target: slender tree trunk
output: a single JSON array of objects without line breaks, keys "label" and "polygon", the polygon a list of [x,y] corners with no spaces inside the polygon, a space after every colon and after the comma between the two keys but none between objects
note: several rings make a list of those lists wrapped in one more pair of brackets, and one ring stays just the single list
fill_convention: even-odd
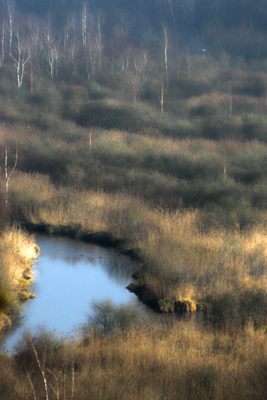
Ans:
[{"label": "slender tree trunk", "polygon": [[28,379],[32,390],[34,400],[37,400],[36,396],[36,392],[35,391],[34,386],[33,384],[29,373],[25,366],[24,366],[27,376]]},{"label": "slender tree trunk", "polygon": [[89,134],[89,145],[90,151],[91,153],[92,145],[92,129],[91,127]]},{"label": "slender tree trunk", "polygon": [[169,83],[168,66],[168,37],[166,27],[162,26],[164,34],[165,43],[164,44],[164,58],[165,66],[166,80],[167,88],[169,87]]},{"label": "slender tree trunk", "polygon": [[161,112],[162,117],[164,113],[164,83],[162,78],[161,94],[160,96]]},{"label": "slender tree trunk", "polygon": [[191,69],[190,54],[188,49],[187,55],[187,59],[188,73],[188,78],[191,78]]},{"label": "slender tree trunk", "polygon": [[71,391],[71,400],[74,400],[74,396],[75,382],[75,375],[74,360],[74,356],[73,354],[72,367],[72,376]]},{"label": "slender tree trunk", "polygon": [[29,337],[31,344],[35,357],[36,361],[42,376],[44,385],[45,392],[45,396],[46,400],[49,400],[48,387],[45,371],[44,365],[42,365],[39,358],[35,347],[31,336],[29,336]]},{"label": "slender tree trunk", "polygon": [[177,78],[180,78],[180,61],[181,63],[180,58],[180,54],[178,53],[177,68]]},{"label": "slender tree trunk", "polygon": [[100,15],[98,15],[98,68],[99,72],[101,72],[102,64],[102,39],[101,28],[101,24]]},{"label": "slender tree trunk", "polygon": [[131,77],[133,89],[133,100],[135,106],[137,100],[136,85],[133,75],[133,73]]},{"label": "slender tree trunk", "polygon": [[16,168],[17,164],[18,156],[18,152],[16,148],[16,153],[15,162],[12,170],[9,174],[8,167],[8,147],[6,143],[5,150],[5,187],[6,197],[5,202],[6,208],[8,205],[8,201],[9,183],[10,177],[12,176]]},{"label": "slender tree trunk", "polygon": [[86,46],[87,42],[87,11],[86,2],[83,3],[82,16],[82,40],[83,46]]},{"label": "slender tree trunk", "polygon": [[31,57],[31,94],[33,94],[34,88],[34,81],[33,66],[33,62]]}]

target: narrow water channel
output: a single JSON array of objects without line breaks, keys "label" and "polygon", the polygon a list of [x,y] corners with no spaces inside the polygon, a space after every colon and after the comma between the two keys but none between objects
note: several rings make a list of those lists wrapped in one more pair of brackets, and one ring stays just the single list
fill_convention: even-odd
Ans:
[{"label": "narrow water channel", "polygon": [[49,237],[42,235],[36,235],[36,243],[40,248],[40,254],[33,269],[35,283],[30,289],[37,297],[27,302],[24,306],[19,320],[2,344],[1,348],[10,351],[22,337],[23,331],[27,330],[33,333],[43,327],[49,331],[55,331],[59,334],[70,334],[79,326],[87,322],[90,311],[90,303],[94,300],[103,300],[109,298],[116,304],[125,303],[136,297],[125,288],[131,281],[131,275],[134,270],[135,263],[127,257],[122,256],[113,249],[107,249],[67,238],[57,237]]}]

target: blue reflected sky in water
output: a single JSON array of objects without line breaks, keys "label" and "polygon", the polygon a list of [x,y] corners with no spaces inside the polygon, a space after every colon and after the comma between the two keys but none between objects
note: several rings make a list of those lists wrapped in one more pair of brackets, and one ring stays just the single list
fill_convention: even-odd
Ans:
[{"label": "blue reflected sky in water", "polygon": [[36,244],[40,247],[41,251],[34,269],[34,276],[35,284],[31,287],[31,291],[36,294],[36,298],[27,302],[23,308],[21,326],[9,335],[4,344],[9,350],[20,339],[25,328],[33,333],[39,328],[44,326],[49,331],[55,330],[59,333],[67,334],[72,332],[74,327],[86,323],[90,308],[90,303],[93,299],[100,300],[110,298],[116,304],[127,302],[136,297],[125,288],[131,281],[131,275],[134,270],[135,263],[128,258],[121,256],[113,249],[107,249],[66,238],[58,237],[50,238],[46,236],[36,235]]}]

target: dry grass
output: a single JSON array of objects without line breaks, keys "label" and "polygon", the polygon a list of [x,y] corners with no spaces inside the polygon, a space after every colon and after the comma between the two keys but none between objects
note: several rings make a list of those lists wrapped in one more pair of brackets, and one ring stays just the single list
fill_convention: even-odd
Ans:
[{"label": "dry grass", "polygon": [[[195,327],[192,322],[182,322],[166,325],[157,323],[145,329],[133,326],[130,331],[103,337],[96,332],[89,333],[84,343],[79,340],[71,341],[65,338],[60,346],[52,334],[48,337],[43,335],[33,341],[39,360],[45,360],[44,369],[49,388],[49,397],[52,400],[57,398],[52,390],[58,381],[60,398],[65,393],[71,397],[71,389],[74,388],[74,398],[108,400],[123,399],[130,400],[169,399],[167,400],[185,399],[261,399],[265,399],[265,368],[267,360],[267,346],[265,334],[248,326],[240,337],[221,334],[212,334]],[[2,393],[8,393],[10,400],[14,399],[19,395],[22,400],[32,398],[32,391],[24,369],[28,372],[38,400],[44,397],[44,387],[32,348],[31,342],[25,340],[16,359],[8,359],[2,356],[0,366]],[[71,366],[74,365],[74,382]],[[7,382],[15,382],[11,387]]]},{"label": "dry grass", "polygon": [[[199,298],[212,293],[222,293],[239,288],[257,288],[265,290],[267,279],[267,264],[265,244],[267,240],[264,227],[259,226],[243,232],[220,229],[214,229],[204,233],[198,229],[198,223],[200,211],[194,210],[170,212],[151,208],[138,198],[124,194],[107,194],[102,191],[87,191],[75,192],[67,188],[57,188],[49,182],[47,178],[40,175],[17,174],[13,181],[12,196],[15,201],[13,208],[20,209],[26,220],[35,223],[44,223],[56,226],[63,225],[79,226],[81,230],[90,232],[103,231],[111,232],[114,237],[126,239],[141,249],[148,286],[161,298],[172,297],[177,298]],[[26,193],[25,187],[29,188]]]},{"label": "dry grass", "polygon": [[35,246],[33,237],[32,237],[18,229],[14,228],[4,232],[1,238],[0,247],[0,251],[3,256],[2,257],[4,263],[7,267],[8,273],[11,281],[16,281],[21,278],[26,270],[30,269],[33,261],[37,256],[36,248]]}]

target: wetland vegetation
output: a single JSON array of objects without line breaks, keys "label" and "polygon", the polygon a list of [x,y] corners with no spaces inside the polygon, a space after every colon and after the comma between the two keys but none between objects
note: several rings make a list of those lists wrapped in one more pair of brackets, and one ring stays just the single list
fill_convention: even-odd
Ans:
[{"label": "wetland vegetation", "polygon": [[[6,0],[1,19],[0,134],[3,200],[0,215],[2,222],[0,283],[4,305],[15,311],[18,295],[15,287],[25,288],[29,266],[35,255],[33,239],[13,226],[20,226],[116,247],[122,252],[138,259],[142,263],[136,274],[135,290],[146,303],[163,313],[186,312],[171,321],[137,318],[131,307],[132,323],[121,329],[125,309],[102,303],[95,307],[96,317],[74,338],[61,338],[42,330],[35,338],[26,334],[13,358],[0,354],[0,397],[11,399],[154,399],[265,399],[267,352],[267,214],[266,23],[266,6],[261,0],[258,7],[249,2],[238,10],[230,2],[196,1],[156,1],[154,8],[145,0],[134,10],[128,2],[112,1],[113,11],[105,1],[67,3],[63,13],[62,2],[56,0],[49,10],[44,0],[39,10],[31,1],[22,0],[23,6]],[[5,203],[6,177],[5,159],[10,176],[7,207]],[[102,316],[111,315],[109,329],[103,329]]]}]

